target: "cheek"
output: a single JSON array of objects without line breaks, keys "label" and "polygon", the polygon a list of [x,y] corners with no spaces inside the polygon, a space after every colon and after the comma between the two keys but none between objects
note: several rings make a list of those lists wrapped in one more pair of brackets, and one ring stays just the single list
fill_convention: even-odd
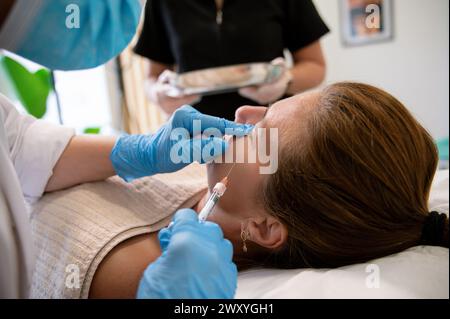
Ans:
[{"label": "cheek", "polygon": [[251,210],[252,208],[253,199],[261,182],[261,176],[259,173],[259,165],[255,164],[236,164],[229,177],[229,183],[226,192],[219,202],[220,207],[231,214],[240,215]]},{"label": "cheek", "polygon": [[228,213],[239,216],[244,212],[248,211],[252,208],[251,204],[260,184],[262,177],[260,173],[260,164],[254,160],[249,161],[248,153],[253,152],[254,144],[250,143],[250,137],[243,138],[230,140],[230,146],[226,155],[222,159],[222,163],[212,163],[207,166],[208,176],[208,186],[210,192],[214,188],[215,184],[221,181],[229,172],[227,190],[223,197],[219,201],[218,206]]},{"label": "cheek", "polygon": [[[238,170],[238,166],[244,165],[237,162],[246,162],[247,155],[249,146],[248,137],[238,139],[226,136],[229,143],[229,147],[226,153],[221,156],[220,160],[217,160],[207,165],[208,177],[208,184],[210,191],[214,186],[215,184],[219,182],[232,170],[233,172]],[[242,161],[238,159],[244,159]]]}]

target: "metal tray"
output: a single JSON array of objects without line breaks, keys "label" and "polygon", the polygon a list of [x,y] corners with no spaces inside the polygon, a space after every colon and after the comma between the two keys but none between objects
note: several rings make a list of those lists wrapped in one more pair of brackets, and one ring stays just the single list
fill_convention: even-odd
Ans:
[{"label": "metal tray", "polygon": [[271,83],[277,80],[282,74],[284,70],[283,66],[266,63],[252,63],[248,64],[243,64],[199,70],[175,75],[169,79],[170,88],[167,92],[167,95],[173,97],[179,97],[183,95],[199,94],[204,95],[210,95],[234,91],[244,87]]}]

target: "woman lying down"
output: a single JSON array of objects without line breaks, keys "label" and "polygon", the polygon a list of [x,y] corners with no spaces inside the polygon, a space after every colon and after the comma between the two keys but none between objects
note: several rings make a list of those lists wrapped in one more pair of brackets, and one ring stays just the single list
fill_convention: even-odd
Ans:
[{"label": "woman lying down", "polygon": [[[219,224],[234,248],[234,260],[240,269],[255,266],[282,268],[335,267],[362,262],[399,252],[415,245],[426,244],[448,247],[448,218],[428,211],[427,202],[433,177],[437,167],[437,151],[431,137],[398,100],[381,90],[364,84],[350,83],[337,83],[317,92],[299,95],[276,103],[270,109],[244,106],[237,111],[237,121],[255,124],[259,128],[278,128],[279,140],[278,170],[272,175],[260,175],[260,163],[236,164],[229,177],[228,189],[208,219]],[[206,167],[194,164],[177,173],[144,178],[128,184],[116,177],[103,182],[84,184],[67,190],[46,194],[35,207],[33,226],[38,255],[31,296],[35,298],[134,298],[143,272],[161,253],[157,235],[158,231],[169,224],[174,213],[181,208],[192,208],[199,213],[213,186],[226,175],[232,164],[211,163]],[[244,139],[247,153],[258,144],[249,142],[257,137],[256,130]]]}]

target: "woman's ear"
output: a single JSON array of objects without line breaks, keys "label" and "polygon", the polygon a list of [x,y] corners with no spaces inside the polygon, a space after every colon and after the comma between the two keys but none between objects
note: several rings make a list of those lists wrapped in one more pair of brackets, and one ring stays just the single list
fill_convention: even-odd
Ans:
[{"label": "woman's ear", "polygon": [[247,230],[249,234],[249,240],[259,245],[268,249],[275,249],[281,247],[286,241],[288,236],[288,232],[285,226],[279,221],[271,216],[266,216],[268,217],[251,218],[247,220]]}]

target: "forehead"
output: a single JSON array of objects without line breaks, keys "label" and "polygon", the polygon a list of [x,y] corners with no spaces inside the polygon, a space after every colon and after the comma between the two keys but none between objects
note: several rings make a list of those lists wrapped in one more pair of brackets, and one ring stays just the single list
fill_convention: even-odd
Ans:
[{"label": "forehead", "polygon": [[280,127],[284,123],[289,123],[293,121],[293,120],[297,120],[297,122],[303,118],[313,110],[317,100],[319,96],[319,92],[308,92],[291,97],[280,101],[271,106],[267,112],[266,116],[264,120],[266,126],[273,127]]}]

